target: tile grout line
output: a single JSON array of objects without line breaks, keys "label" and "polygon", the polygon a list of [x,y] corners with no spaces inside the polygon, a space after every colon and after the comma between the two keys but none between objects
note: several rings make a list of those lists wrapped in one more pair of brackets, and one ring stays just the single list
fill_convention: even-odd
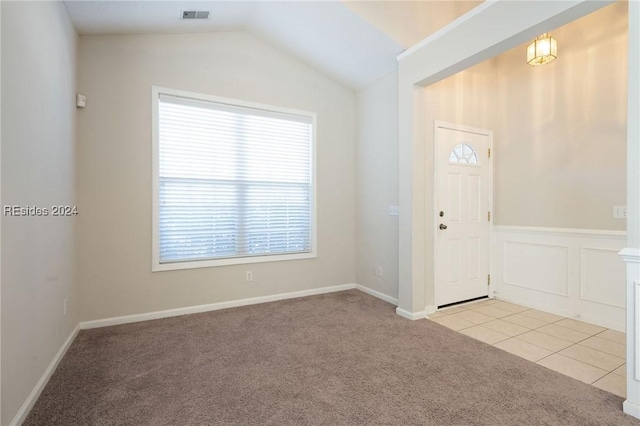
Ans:
[{"label": "tile grout line", "polygon": [[[617,356],[604,352],[579,344],[608,330],[608,329],[603,330],[586,338],[574,343],[550,334],[538,329],[547,325],[554,324],[565,329],[578,332],[585,334],[589,334],[575,330],[574,330],[556,323],[561,321],[564,319],[571,319],[566,317],[561,319],[539,327],[528,331],[537,331],[548,336],[571,343],[572,344],[560,350],[554,351],[534,362],[537,364],[541,361],[555,354],[563,356],[574,361],[582,363],[606,372],[605,374],[589,384],[593,384],[607,375],[611,374],[624,363],[610,370],[582,361],[560,353],[562,351],[578,345],[583,348],[590,349],[600,353],[618,358]],[[549,350],[549,349],[543,347],[532,343],[521,340],[522,342],[530,344],[539,348]],[[522,333],[512,338],[522,335],[527,333]],[[604,340],[611,341],[608,339],[602,339]]]},{"label": "tile grout line", "polygon": [[[608,375],[621,366],[616,367],[612,370],[608,370],[594,365],[587,362],[581,361],[560,353],[562,351],[571,347],[578,345],[583,342],[602,333],[610,329],[606,329],[589,336],[576,342],[572,342],[553,335],[539,329],[548,325],[554,324],[565,329],[579,333],[588,334],[588,333],[583,332],[569,328],[557,323],[566,319],[572,319],[567,317],[562,318],[543,325],[536,328],[532,328],[527,331],[507,338],[493,344],[491,345],[494,346],[496,344],[509,339],[510,338],[516,338],[531,331],[537,331],[548,336],[570,343],[570,345],[566,347],[556,351],[552,351],[552,353],[536,361],[536,363],[544,359],[549,357],[554,354],[558,354],[566,357],[575,361],[580,362],[593,367],[598,368],[604,371],[607,371]],[[505,318],[516,315],[531,309],[527,309],[517,313],[513,313],[509,315],[502,317],[495,317],[491,320],[493,321]],[[617,356],[591,348],[580,344],[581,347],[593,350],[600,353],[618,358]],[[545,350],[551,350],[538,345],[533,343],[518,339],[519,340]],[[482,323],[478,324],[475,324],[471,326],[460,329],[459,332],[476,326],[481,326],[486,323]],[[483,328],[505,335],[504,333],[501,333],[486,327]],[[615,343],[620,343],[612,341],[608,339],[602,339]],[[510,324],[518,325],[520,324],[511,323]],[[491,315],[485,314],[489,317]],[[529,327],[519,326],[525,328]],[[471,308],[466,310],[472,310]],[[463,311],[459,312],[456,313],[465,312]]]},{"label": "tile grout line", "polygon": [[575,360],[602,370],[607,371],[607,374],[611,373],[618,368],[626,363],[626,361],[612,369],[613,370],[608,370],[599,366],[591,364],[588,362],[576,359],[564,354],[559,353],[560,352],[566,349],[568,349],[574,346],[580,346],[583,348],[590,349],[599,353],[600,353],[611,356],[612,357],[622,359],[614,355],[613,355],[590,348],[585,346],[579,345],[577,343],[572,345],[557,352],[559,355],[562,355],[568,358]]},{"label": "tile grout line", "polygon": [[[599,337],[599,336],[607,331],[614,331],[620,333],[622,333],[621,332],[607,328],[607,329],[604,330],[593,336],[591,337],[598,337],[609,342],[617,343],[618,344],[625,345],[626,347],[626,343],[622,343],[609,339],[603,337]],[[626,331],[625,333],[622,334],[626,334]]]},{"label": "tile grout line", "polygon": [[[577,319],[565,317],[552,321],[540,326],[532,328],[523,326],[519,324],[507,321],[504,319],[524,312],[536,310],[531,308],[528,308],[518,312],[513,312],[502,309],[511,313],[502,317],[497,317],[481,312],[477,312],[493,319],[478,324],[474,323],[470,326],[453,331],[461,332],[474,327],[480,327],[486,330],[506,336],[505,338],[489,345],[501,350],[504,350],[495,345],[510,339],[516,339],[523,342],[544,350],[551,351],[551,353],[537,360],[532,362],[546,368],[550,369],[543,365],[539,364],[539,362],[556,354],[571,360],[600,370],[605,372],[604,374],[588,384],[592,386],[597,382],[610,375],[619,376],[612,373],[626,363],[624,363],[610,370],[582,361],[560,353],[560,352],[575,346],[595,351],[599,353],[617,358],[620,358],[615,355],[579,344],[593,337],[597,337],[608,342],[619,344],[619,342],[601,337],[599,335],[611,329],[607,328],[593,334],[588,333],[570,328],[557,323],[567,319],[583,322]],[[536,331],[547,336],[548,336],[571,344],[564,348],[554,351],[535,344],[516,338],[532,331]],[[587,335],[589,336],[576,342],[572,342],[553,335],[540,329],[550,324],[554,324],[564,329],[571,331]],[[511,336],[484,326],[482,326],[490,321],[502,320],[510,324],[527,329],[526,331]],[[463,309],[457,312],[441,315],[445,317],[469,311],[473,311],[485,307],[489,307],[494,304],[503,301],[499,301],[490,304],[486,304],[481,306],[473,307],[473,303],[466,305],[462,305]],[[529,317],[535,320],[546,322],[537,318]],[[567,374],[556,372],[567,376]],[[497,306],[496,309],[501,309]],[[467,320],[468,323],[472,322]],[[544,311],[538,311],[544,313]],[[475,339],[480,341],[480,339]],[[556,371],[551,369],[549,370]]]},{"label": "tile grout line", "polygon": [[[572,377],[567,374],[559,372],[541,364],[539,364],[539,362],[551,356],[556,354],[577,362],[580,362],[598,369],[605,371],[604,369],[597,367],[591,365],[581,361],[573,359],[573,358],[555,352],[555,353],[550,354],[534,362],[534,363],[550,370],[569,377]],[[588,382],[588,383],[573,377],[574,379],[587,384],[592,385],[596,382],[608,375],[613,373],[609,372],[605,372],[605,374],[599,377],[592,382]]]},{"label": "tile grout line", "polygon": [[[513,312],[503,317],[493,317],[487,314],[482,314],[487,316],[492,317],[492,320],[486,322],[498,320],[502,320],[509,317],[520,314],[527,311],[534,310],[530,308],[525,309],[519,312]],[[526,327],[515,323],[511,323],[508,321],[510,324],[516,325],[528,329],[527,332],[532,331],[545,326],[568,318],[562,318],[560,319],[543,325],[535,328]],[[451,314],[443,315],[444,316],[449,316],[454,315],[465,312],[465,311],[476,310],[472,308],[467,308],[467,309],[457,312]],[[474,324],[469,327],[465,327],[454,331],[460,331],[476,326],[480,326],[485,323]],[[518,335],[525,334],[526,332],[518,334]],[[529,317],[535,320],[536,318]],[[509,303],[508,301],[504,303]],[[542,321],[541,319],[537,321]],[[466,322],[471,322],[470,320]],[[566,326],[562,328],[567,328]],[[571,331],[576,331],[575,329]],[[510,337],[515,337],[514,335]],[[481,312],[477,312],[481,314]],[[550,334],[544,333],[548,335]],[[542,312],[544,311],[539,311]],[[551,336],[554,337],[556,336]]]},{"label": "tile grout line", "polygon": [[[537,329],[533,329],[530,331],[537,331],[548,336],[571,343],[572,344],[568,346],[544,357],[537,361],[536,363],[541,360],[546,358],[554,354],[558,354],[566,357],[575,361],[581,362],[585,364],[602,370],[607,371],[606,369],[596,366],[587,362],[575,359],[566,355],[559,353],[562,351],[572,347],[578,345],[583,348],[589,349],[597,352],[617,358],[621,358],[620,357],[586,346],[580,344],[580,343],[597,336],[597,334],[604,332],[605,330],[594,335],[588,337],[577,342],[570,342],[566,340]],[[530,343],[536,347],[549,350],[533,343]],[[621,366],[619,366],[607,372],[607,374],[612,372]],[[576,331],[560,325],[556,324],[557,325],[564,328],[569,330]],[[602,339],[605,340],[612,342],[607,339]],[[549,324],[555,324],[554,322]],[[582,334],[587,334],[586,332]],[[616,341],[612,343],[617,343]],[[557,322],[562,320],[558,320]],[[545,326],[541,326],[540,328]]]},{"label": "tile grout line", "polygon": [[[563,317],[562,318],[534,328],[525,327],[515,323],[510,323],[524,328],[528,328],[528,331],[512,336],[509,336],[509,338],[515,338],[531,331],[538,331],[538,332],[557,339],[565,341],[571,345],[567,347],[554,352],[552,354],[540,359],[543,359],[554,354],[585,341],[602,333],[610,329],[606,329],[589,336],[576,342],[572,342],[553,335],[539,329],[552,324],[554,324],[568,330],[584,334],[589,334],[587,333],[569,328],[557,323],[566,319],[571,319],[573,318]],[[512,313],[503,317],[492,317],[491,321],[500,320],[516,315],[523,313],[521,312],[535,310],[531,308],[526,309],[516,313]],[[487,322],[491,322],[486,320],[486,322],[472,325],[468,327],[464,327],[456,331],[460,332],[467,329],[477,326],[481,326]],[[619,358],[615,355],[610,354],[599,350],[582,345],[579,346],[596,351],[601,353]],[[444,315],[442,316],[453,315],[467,311],[478,309],[476,308],[466,308],[464,310],[450,314]],[[542,349],[550,350],[548,349],[530,342],[522,341],[528,343]],[[620,344],[620,343],[613,341],[609,339],[605,339],[601,337],[601,339],[606,340],[609,342]],[[485,329],[489,330],[505,335],[505,333],[501,333],[491,329],[484,327]],[[470,304],[461,306],[472,306],[473,302]],[[483,315],[490,316],[492,315],[484,314]],[[594,366],[593,367],[599,368],[601,367]],[[510,303],[509,301],[504,303]],[[538,312],[544,312],[543,310]],[[568,357],[566,357],[572,359],[574,358]],[[477,303],[482,303],[481,301]],[[556,315],[555,313],[551,315]],[[533,319],[537,319],[532,317],[531,317]],[[542,321],[541,319],[537,321]],[[581,362],[583,361],[575,360]],[[584,363],[590,365],[592,364]],[[503,341],[508,339],[504,339]]]}]

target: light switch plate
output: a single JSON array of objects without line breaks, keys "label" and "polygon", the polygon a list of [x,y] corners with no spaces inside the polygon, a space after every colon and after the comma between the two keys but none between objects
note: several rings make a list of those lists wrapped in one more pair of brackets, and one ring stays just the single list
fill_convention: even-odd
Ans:
[{"label": "light switch plate", "polygon": [[86,96],[79,94],[77,94],[76,97],[76,106],[79,108],[84,108],[86,107],[86,103],[87,101]]},{"label": "light switch plate", "polygon": [[625,206],[613,206],[613,217],[619,219],[626,219],[627,217],[627,207]]}]

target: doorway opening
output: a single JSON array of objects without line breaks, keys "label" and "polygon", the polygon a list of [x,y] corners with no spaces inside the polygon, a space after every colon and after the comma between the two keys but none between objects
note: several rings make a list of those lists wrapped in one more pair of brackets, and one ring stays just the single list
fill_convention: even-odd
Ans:
[{"label": "doorway opening", "polygon": [[[615,213],[626,205],[627,71],[627,3],[617,2],[551,31],[558,44],[558,59],[546,65],[533,67],[526,62],[527,42],[424,89],[425,126],[427,158],[425,168],[434,172],[425,178],[425,200],[433,200],[431,218],[427,216],[426,227],[432,229],[434,252],[425,254],[433,257],[433,284],[427,274],[424,285],[433,287],[433,304],[437,306],[484,295],[625,332],[625,266],[618,254],[626,245],[626,220]],[[490,176],[479,172],[494,167],[496,178],[488,189],[477,189],[480,182],[491,182]],[[495,146],[490,157],[482,138],[495,138]],[[491,207],[491,188],[495,197],[495,212]]]}]

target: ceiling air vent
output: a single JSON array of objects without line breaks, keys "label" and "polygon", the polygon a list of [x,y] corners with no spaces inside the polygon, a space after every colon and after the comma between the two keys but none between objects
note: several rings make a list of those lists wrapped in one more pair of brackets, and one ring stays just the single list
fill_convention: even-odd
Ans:
[{"label": "ceiling air vent", "polygon": [[209,15],[209,11],[186,10],[182,12],[182,19],[208,19]]}]

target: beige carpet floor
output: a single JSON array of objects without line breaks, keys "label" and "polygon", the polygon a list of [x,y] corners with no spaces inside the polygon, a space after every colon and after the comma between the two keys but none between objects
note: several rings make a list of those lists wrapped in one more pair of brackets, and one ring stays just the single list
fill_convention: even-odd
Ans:
[{"label": "beige carpet floor", "polygon": [[621,412],[622,399],[431,322],[406,320],[396,315],[393,306],[354,290],[338,293],[85,331],[81,331],[28,417],[24,425],[419,425],[628,425],[640,423]]}]

